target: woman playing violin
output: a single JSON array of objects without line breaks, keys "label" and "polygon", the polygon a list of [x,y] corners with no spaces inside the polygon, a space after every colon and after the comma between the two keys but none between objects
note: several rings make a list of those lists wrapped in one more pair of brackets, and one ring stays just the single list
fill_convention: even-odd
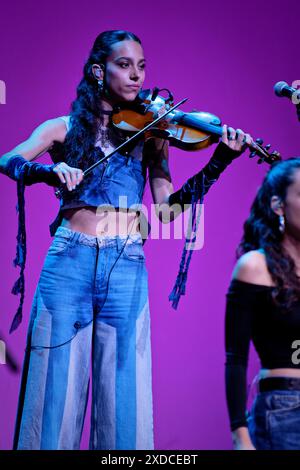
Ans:
[{"label": "woman playing violin", "polygon": [[[0,171],[24,186],[41,181],[54,187],[62,185],[64,189],[58,216],[50,228],[54,238],[46,256],[35,293],[30,317],[14,441],[14,449],[79,449],[87,402],[90,371],[90,355],[92,351],[92,401],[90,449],[154,449],[153,432],[150,324],[148,294],[148,278],[139,219],[139,206],[142,201],[147,170],[154,202],[165,207],[160,220],[166,221],[166,208],[178,204],[184,210],[183,204],[190,201],[192,183],[210,179],[215,181],[228,164],[243,152],[251,137],[241,131],[224,126],[222,140],[209,163],[175,193],[168,165],[168,141],[156,137],[145,142],[140,140],[125,153],[118,152],[99,165],[86,178],[83,173],[86,168],[118,146],[125,138],[124,133],[112,126],[111,117],[115,104],[136,101],[145,79],[145,58],[140,40],[132,33],[124,31],[107,31],[98,35],[91,50],[69,115],[47,120],[36,128],[29,138],[1,157]],[[33,161],[46,152],[50,153],[54,164],[44,165]],[[15,317],[12,330],[20,323],[20,311]]]}]

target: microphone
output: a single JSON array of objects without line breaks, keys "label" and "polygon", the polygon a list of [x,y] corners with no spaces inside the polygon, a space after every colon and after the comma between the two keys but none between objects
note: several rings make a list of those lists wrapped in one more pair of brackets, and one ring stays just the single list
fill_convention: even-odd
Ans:
[{"label": "microphone", "polygon": [[286,82],[282,81],[275,83],[274,90],[276,96],[281,97],[286,97],[292,100],[293,104],[298,105],[300,102],[300,90],[298,90],[294,88],[289,86]]}]

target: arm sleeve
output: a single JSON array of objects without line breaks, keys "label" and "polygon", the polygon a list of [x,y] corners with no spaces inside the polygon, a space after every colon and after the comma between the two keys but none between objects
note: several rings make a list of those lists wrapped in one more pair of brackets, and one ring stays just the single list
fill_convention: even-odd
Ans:
[{"label": "arm sleeve", "polygon": [[250,342],[252,334],[253,319],[255,308],[256,290],[255,285],[237,280],[233,280],[227,293],[225,321],[225,342],[226,356],[225,371],[226,393],[227,404],[230,422],[230,426],[232,431],[241,426],[247,426],[246,414],[247,400],[247,370]]},{"label": "arm sleeve", "polygon": [[191,204],[194,196],[196,200],[202,201],[203,196],[208,192],[210,188],[218,179],[227,166],[236,158],[241,155],[241,152],[233,150],[221,141],[216,148],[209,162],[196,174],[188,179],[180,189],[170,195],[169,200],[169,205],[178,204],[182,207],[183,211],[185,205]]},{"label": "arm sleeve", "polygon": [[22,155],[16,154],[9,158],[5,166],[0,165],[0,172],[6,175],[17,182],[17,198],[18,202],[16,207],[18,214],[18,227],[17,242],[16,257],[13,262],[15,266],[20,266],[20,274],[12,289],[12,293],[16,295],[20,295],[20,299],[19,306],[11,324],[10,333],[17,329],[22,320],[23,313],[23,306],[25,295],[25,277],[24,273],[25,269],[27,248],[26,243],[25,207],[25,185],[31,185],[34,183],[45,182],[52,186],[58,186],[59,182],[59,178],[53,170],[58,163],[51,165],[46,165],[35,162],[31,162],[25,159]]},{"label": "arm sleeve", "polygon": [[149,172],[149,177],[153,178],[157,177],[166,179],[170,182],[172,182],[171,176],[169,168],[169,143],[167,140],[160,138],[151,138],[145,142],[144,147],[144,156]]}]

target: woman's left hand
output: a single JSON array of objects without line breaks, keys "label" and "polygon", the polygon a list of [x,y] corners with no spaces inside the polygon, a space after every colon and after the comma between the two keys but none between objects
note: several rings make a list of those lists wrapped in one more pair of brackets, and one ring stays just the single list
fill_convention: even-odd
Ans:
[{"label": "woman's left hand", "polygon": [[236,130],[231,127],[227,127],[227,125],[223,125],[222,132],[222,142],[226,144],[227,146],[233,150],[241,152],[245,151],[246,148],[253,143],[253,141],[252,137],[248,134],[244,133],[240,128]]}]

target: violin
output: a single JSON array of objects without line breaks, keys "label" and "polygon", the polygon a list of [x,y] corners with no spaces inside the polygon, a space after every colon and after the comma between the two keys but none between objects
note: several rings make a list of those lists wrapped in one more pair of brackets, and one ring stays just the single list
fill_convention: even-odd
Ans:
[{"label": "violin", "polygon": [[[188,99],[184,99],[171,107],[166,111],[165,111],[156,118],[142,128],[141,130],[135,131],[133,136],[129,137],[122,143],[108,154],[103,156],[100,160],[98,160],[83,172],[84,176],[85,176],[94,170],[95,166],[96,167],[116,153],[126,147],[126,154],[128,154],[128,145],[133,141],[140,137],[140,136],[144,136],[147,131],[151,128],[155,126],[159,121],[164,119],[165,117],[176,109]],[[62,187],[56,189],[55,192],[56,197],[60,199],[62,198],[65,190],[65,186],[60,186]]]},{"label": "violin", "polygon": [[[144,90],[138,94],[137,98],[132,102],[118,105],[114,107],[111,119],[112,124],[126,133],[133,134],[131,137],[127,136],[127,139],[111,152],[100,159],[93,164],[83,172],[84,176],[90,173],[97,166],[122,149],[128,150],[129,144],[141,136],[146,140],[155,137],[160,137],[169,140],[171,145],[188,151],[201,149],[205,148],[214,143],[217,143],[222,134],[222,128],[220,119],[210,113],[194,111],[189,113],[182,112],[177,108],[188,100],[184,99],[174,105],[172,95],[168,89],[164,89],[154,88],[154,90]],[[269,153],[270,143],[264,147],[262,139],[258,139],[249,146],[252,151],[249,158],[259,155],[258,163],[266,162],[270,164],[281,159],[280,154],[276,151]],[[66,187],[60,187],[55,191],[55,195],[60,199],[63,195]],[[167,98],[162,97],[158,93],[165,90],[169,93]]]},{"label": "violin", "polygon": [[[145,132],[145,140],[154,137],[158,137],[169,140],[171,146],[177,147],[183,150],[190,151],[198,150],[206,148],[214,143],[217,143],[222,135],[222,127],[221,120],[216,116],[207,112],[192,111],[188,113],[175,109]],[[173,105],[173,97],[168,89],[163,89],[155,88],[153,91],[149,90],[144,90],[140,92],[136,100],[131,103],[125,103],[124,108],[120,105],[114,107],[112,118],[113,125],[127,133],[138,132],[151,123],[165,111],[170,109]],[[278,151],[269,152],[270,144],[263,146],[263,139],[257,139],[249,147],[251,148],[250,159],[257,155],[259,158],[258,163],[265,162],[271,164],[282,159]],[[167,98],[162,97],[158,93],[165,90],[169,93]]]}]

